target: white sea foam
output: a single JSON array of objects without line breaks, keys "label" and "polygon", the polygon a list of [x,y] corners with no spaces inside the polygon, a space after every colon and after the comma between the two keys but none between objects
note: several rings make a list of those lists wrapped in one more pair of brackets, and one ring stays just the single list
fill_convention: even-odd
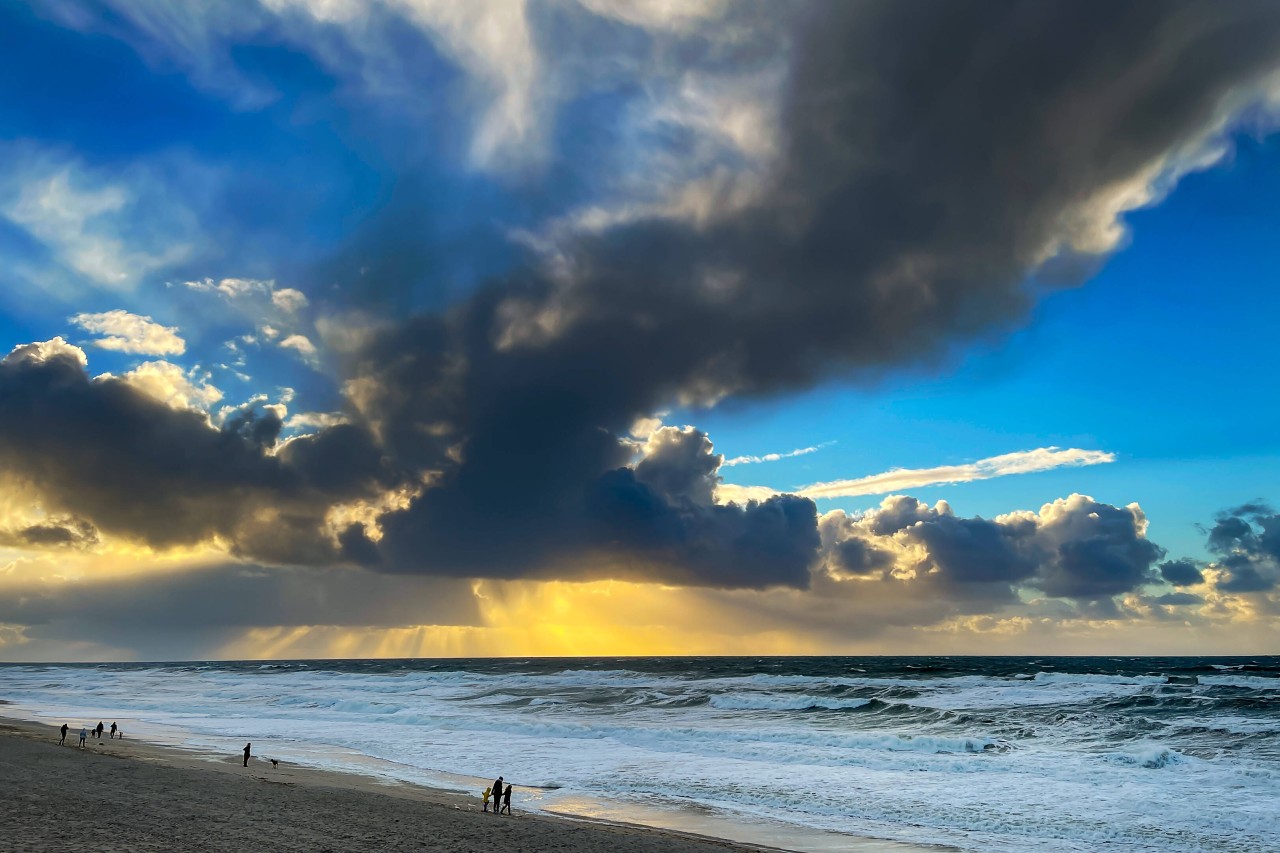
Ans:
[{"label": "white sea foam", "polygon": [[712,708],[731,710],[791,711],[799,711],[815,709],[830,710],[853,710],[871,705],[871,699],[837,699],[828,697],[804,695],[751,694],[729,693],[712,695],[708,701]]},{"label": "white sea foam", "polygon": [[1200,683],[1208,685],[1245,688],[1255,690],[1280,691],[1280,678],[1241,675],[1223,676],[1204,675],[1200,677]]},{"label": "white sea foam", "polygon": [[1131,685],[1153,685],[1166,683],[1168,677],[1164,675],[1122,675],[1060,672],[1042,672],[1035,673],[1033,680],[1038,683],[1045,684]]}]

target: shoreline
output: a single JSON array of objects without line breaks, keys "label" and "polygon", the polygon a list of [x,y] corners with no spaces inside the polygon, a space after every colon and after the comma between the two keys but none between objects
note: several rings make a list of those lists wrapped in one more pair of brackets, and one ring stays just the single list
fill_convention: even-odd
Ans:
[{"label": "shoreline", "polygon": [[[58,746],[58,726],[0,715],[0,795],[16,803],[13,836],[33,850],[184,849],[231,850],[262,842],[253,832],[282,832],[310,840],[298,848],[271,843],[280,850],[423,849],[423,838],[451,837],[445,848],[456,853],[489,852],[498,844],[521,849],[582,853],[599,850],[640,853],[777,853],[788,848],[591,816],[524,810],[498,817],[482,812],[478,796],[356,773],[310,767],[290,762],[273,769],[265,759],[255,757],[245,769],[238,754],[219,755],[127,737],[121,740],[91,738],[83,751],[77,747],[79,728],[68,730],[66,746]],[[87,824],[65,818],[67,794],[81,791],[87,781],[112,793],[111,838],[103,839],[93,802],[85,803]],[[949,849],[837,834],[841,849],[869,853],[916,853]],[[216,824],[224,845],[203,836],[172,838],[165,817],[189,809],[198,804],[199,813],[184,820]],[[320,842],[315,828],[331,823],[336,814],[346,815],[347,828]],[[158,833],[168,840],[152,849],[146,839]],[[236,811],[251,801],[255,815]],[[135,816],[122,827],[118,819]]]}]

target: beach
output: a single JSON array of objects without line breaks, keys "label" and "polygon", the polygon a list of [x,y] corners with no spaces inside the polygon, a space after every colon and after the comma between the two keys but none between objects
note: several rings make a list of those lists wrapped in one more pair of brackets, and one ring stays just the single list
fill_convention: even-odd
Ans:
[{"label": "beach", "polygon": [[135,740],[92,739],[83,751],[75,746],[78,730],[69,732],[66,746],[58,746],[56,728],[8,719],[0,727],[0,798],[7,804],[0,849],[34,851],[241,851],[259,849],[290,851],[442,850],[463,853],[486,851],[588,851],[720,853],[760,849],[642,829],[529,814],[496,815],[483,813],[478,799],[408,784],[387,784],[361,776],[291,766],[275,769],[259,758],[243,769],[238,754],[214,760]]},{"label": "beach", "polygon": [[[6,803],[0,847],[3,851],[319,851],[443,851],[462,853],[538,851],[644,853],[741,853],[771,849],[647,828],[526,813],[497,816],[483,812],[478,798],[415,785],[385,782],[371,777],[288,765],[272,768],[268,761],[254,758],[245,769],[239,755],[209,756],[133,739],[91,738],[85,749],[77,748],[78,728],[68,732],[67,744],[59,747],[56,727],[8,718],[0,720],[0,801]],[[856,848],[869,853],[905,848],[868,841]]]}]

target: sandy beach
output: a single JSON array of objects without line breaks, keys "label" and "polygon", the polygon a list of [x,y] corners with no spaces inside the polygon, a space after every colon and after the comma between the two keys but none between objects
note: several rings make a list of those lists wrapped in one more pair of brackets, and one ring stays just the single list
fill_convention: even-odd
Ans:
[{"label": "sandy beach", "polygon": [[[67,745],[59,747],[56,727],[0,717],[0,801],[6,803],[0,851],[411,851],[434,850],[461,853],[538,851],[644,853],[717,853],[774,849],[645,828],[518,812],[510,817],[483,813],[478,799],[444,791],[364,777],[282,764],[278,769],[257,758],[244,768],[238,755],[205,756],[137,740],[90,739],[86,749],[78,749],[78,728],[68,732]],[[850,839],[859,851],[902,850],[903,846]]]}]

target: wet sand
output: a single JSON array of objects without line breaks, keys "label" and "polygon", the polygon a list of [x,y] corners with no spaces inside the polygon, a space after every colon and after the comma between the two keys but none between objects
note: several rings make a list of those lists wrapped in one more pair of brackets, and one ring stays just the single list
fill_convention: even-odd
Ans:
[{"label": "wet sand", "polygon": [[[4,802],[0,851],[301,851],[440,851],[444,853],[506,853],[615,851],[619,853],[729,853],[772,849],[662,830],[518,812],[509,817],[483,813],[478,797],[360,776],[281,764],[277,770],[260,758],[242,768],[240,755],[206,756],[135,740],[91,739],[84,750],[77,748],[79,728],[68,731],[67,745],[59,747],[57,729],[43,724],[0,718],[0,802]],[[848,849],[866,853],[901,853],[907,846],[851,838]]]}]

